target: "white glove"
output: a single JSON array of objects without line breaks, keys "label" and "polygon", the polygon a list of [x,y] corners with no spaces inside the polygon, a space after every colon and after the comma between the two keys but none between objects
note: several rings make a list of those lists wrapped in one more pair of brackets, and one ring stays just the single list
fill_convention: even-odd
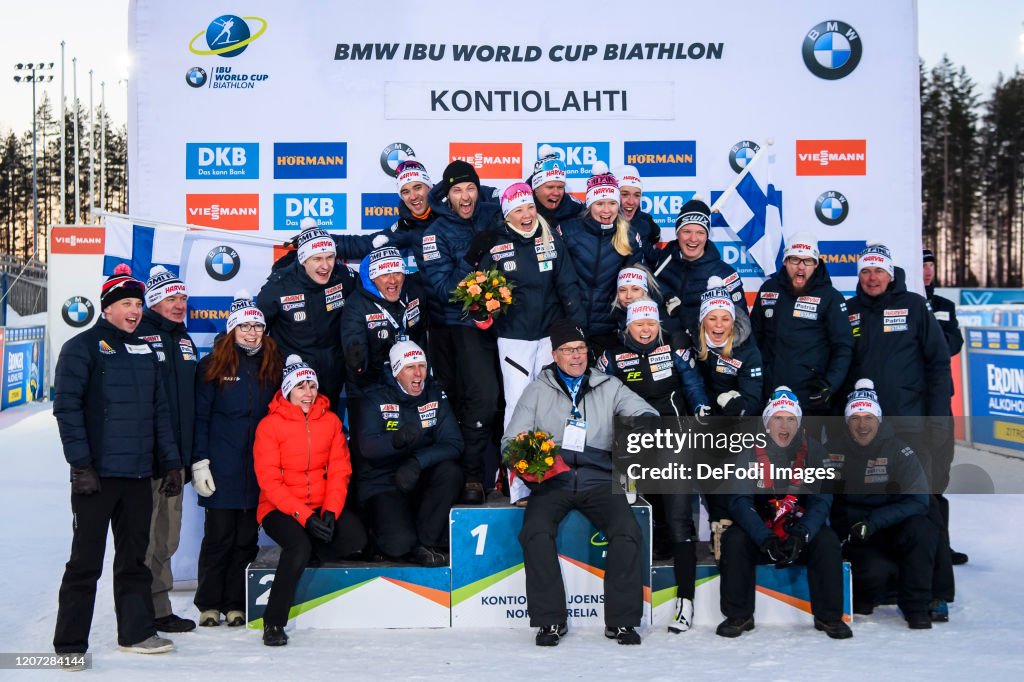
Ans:
[{"label": "white glove", "polygon": [[733,390],[721,393],[717,397],[716,401],[719,406],[723,408],[734,398],[738,398],[742,396],[738,391]]},{"label": "white glove", "polygon": [[385,235],[378,235],[372,239],[372,245],[374,249],[379,248],[384,246],[390,242],[389,238]]},{"label": "white glove", "polygon": [[711,414],[712,408],[708,405],[700,405],[696,411],[695,416],[698,422],[703,425],[708,425],[708,418]]},{"label": "white glove", "polygon": [[197,494],[203,497],[209,497],[214,493],[216,489],[212,475],[209,468],[209,459],[204,459],[194,463],[191,468],[192,470],[192,484]]},{"label": "white glove", "polygon": [[666,311],[670,316],[674,313],[675,309],[682,303],[678,296],[674,296],[669,299],[665,301]]}]

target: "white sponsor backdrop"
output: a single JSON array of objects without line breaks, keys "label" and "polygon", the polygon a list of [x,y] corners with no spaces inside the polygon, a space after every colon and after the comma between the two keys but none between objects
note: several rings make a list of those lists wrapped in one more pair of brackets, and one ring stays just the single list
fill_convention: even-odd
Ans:
[{"label": "white sponsor backdrop", "polygon": [[[136,69],[130,82],[131,213],[159,220],[222,225],[231,220],[248,221],[266,233],[302,218],[285,213],[286,199],[306,194],[303,209],[343,232],[387,225],[387,215],[364,219],[366,208],[394,205],[387,197],[365,196],[396,191],[380,160],[386,148],[411,149],[437,180],[454,153],[479,159],[485,184],[501,187],[528,174],[540,142],[550,142],[566,153],[572,191],[582,191],[590,159],[603,158],[615,169],[628,153],[691,154],[680,164],[638,164],[652,206],[667,225],[684,197],[723,190],[734,176],[729,151],[741,141],[774,139],[777,162],[773,176],[784,197],[784,231],[811,230],[824,242],[841,289],[853,289],[855,247],[866,240],[885,240],[915,286],[920,279],[919,107],[915,1],[896,0],[766,3],[747,0],[728,4],[659,2],[521,3],[511,6],[470,5],[457,11],[424,3],[398,2],[383,10],[374,4],[249,0],[242,4],[133,0],[131,14]],[[285,156],[324,155],[343,159],[344,178],[275,178],[275,143],[308,144],[279,150]],[[809,40],[821,60],[843,63],[844,40],[857,64],[844,78],[824,78],[812,73],[801,52]],[[186,194],[258,194],[259,216],[233,217],[229,209],[246,198],[216,197],[198,200],[220,208],[186,211]],[[837,226],[816,217],[816,200],[830,190],[845,198],[824,202],[829,216],[847,215]],[[740,249],[723,248],[743,275],[751,272]],[[285,167],[284,171],[337,170],[339,166]],[[852,163],[837,160],[834,154],[864,154]],[[508,162],[492,170],[486,156],[499,156]],[[808,156],[822,151],[834,155],[829,162]],[[828,76],[845,71],[815,67]],[[275,235],[291,236],[294,226]]]}]

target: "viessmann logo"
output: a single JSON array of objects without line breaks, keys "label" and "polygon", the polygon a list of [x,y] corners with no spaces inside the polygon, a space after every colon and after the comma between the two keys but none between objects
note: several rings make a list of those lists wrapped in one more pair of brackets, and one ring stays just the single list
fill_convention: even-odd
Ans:
[{"label": "viessmann logo", "polygon": [[796,140],[796,176],[839,176],[866,175],[866,140]]},{"label": "viessmann logo", "polygon": [[233,230],[259,230],[259,194],[186,194],[186,222],[190,224]]},{"label": "viessmann logo", "polygon": [[103,229],[93,228],[63,227],[54,227],[51,233],[51,253],[70,254],[103,254],[105,245],[105,234]]},{"label": "viessmann logo", "polygon": [[522,177],[522,143],[474,143],[452,142],[449,146],[449,161],[462,160],[473,166],[480,178],[485,179],[505,179]]}]

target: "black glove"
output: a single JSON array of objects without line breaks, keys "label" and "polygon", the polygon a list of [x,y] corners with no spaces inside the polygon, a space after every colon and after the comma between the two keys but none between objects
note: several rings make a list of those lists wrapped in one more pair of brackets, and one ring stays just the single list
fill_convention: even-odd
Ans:
[{"label": "black glove", "polygon": [[463,258],[470,266],[476,268],[484,254],[489,251],[496,242],[499,236],[497,232],[491,231],[484,231],[474,235]]},{"label": "black glove", "polygon": [[169,498],[181,495],[183,486],[183,479],[181,470],[176,468],[170,470],[164,474],[159,490],[165,497]]},{"label": "black glove", "polygon": [[85,496],[92,495],[99,492],[101,488],[99,477],[91,465],[83,467],[71,467],[71,473],[72,493]]},{"label": "black glove", "polygon": [[333,528],[329,527],[326,521],[322,519],[314,513],[307,519],[305,528],[307,532],[313,539],[318,540],[324,543],[328,543],[332,540]]},{"label": "black glove", "polygon": [[853,524],[850,529],[849,536],[850,541],[854,543],[861,543],[866,542],[874,530],[867,521],[860,521]]},{"label": "black glove", "polygon": [[415,457],[410,457],[398,467],[395,473],[394,481],[397,488],[403,493],[411,493],[415,488],[421,473],[421,467],[418,461]]},{"label": "black glove", "polygon": [[794,564],[806,544],[809,533],[802,526],[796,526],[790,530],[787,538],[781,545],[783,556],[781,560],[776,562],[776,568],[784,568]]},{"label": "black glove", "polygon": [[773,533],[760,545],[761,551],[767,554],[771,561],[777,564],[784,559],[785,555],[779,538]]},{"label": "black glove", "polygon": [[809,396],[808,403],[810,409],[821,410],[828,407],[832,397],[831,388],[824,380],[819,380]]},{"label": "black glove", "polygon": [[732,417],[738,417],[744,415],[745,407],[742,396],[737,391],[729,391],[718,396],[716,400],[724,415]]},{"label": "black glove", "polygon": [[352,342],[347,347],[344,354],[347,367],[352,374],[357,375],[364,373],[367,356],[367,350],[364,344],[356,342]]},{"label": "black glove", "polygon": [[323,511],[321,514],[321,518],[328,530],[328,537],[334,536],[333,535],[336,519],[334,512],[328,511]]},{"label": "black glove", "polygon": [[419,422],[411,422],[403,425],[392,435],[392,444],[395,449],[401,450],[414,445],[422,436],[423,430]]}]

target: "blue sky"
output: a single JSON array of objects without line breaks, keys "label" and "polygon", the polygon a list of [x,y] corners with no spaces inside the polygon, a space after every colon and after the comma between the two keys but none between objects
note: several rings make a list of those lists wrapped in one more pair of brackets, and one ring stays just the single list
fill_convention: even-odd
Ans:
[{"label": "blue sky", "polygon": [[[130,76],[127,37],[128,0],[34,0],[15,4],[9,0],[4,7],[4,20],[0,29],[0,67],[8,72],[0,80],[0,131],[12,128],[26,130],[31,124],[31,86],[13,82],[14,64],[27,61],[55,62],[54,81],[37,89],[37,97],[41,99],[44,86],[54,102],[59,95],[60,40],[66,41],[66,95],[71,98],[71,57],[78,57],[78,98],[88,106],[88,70],[93,69],[94,103],[98,106],[100,98],[99,83],[104,80],[108,108],[117,123],[126,120],[126,85],[118,81]],[[1010,75],[1016,66],[1024,69],[1024,44],[1020,41],[1024,26],[1024,0],[918,0],[920,53],[927,66],[934,65],[945,52],[956,64],[965,66],[978,85],[982,96],[986,96],[1000,71]]]}]

